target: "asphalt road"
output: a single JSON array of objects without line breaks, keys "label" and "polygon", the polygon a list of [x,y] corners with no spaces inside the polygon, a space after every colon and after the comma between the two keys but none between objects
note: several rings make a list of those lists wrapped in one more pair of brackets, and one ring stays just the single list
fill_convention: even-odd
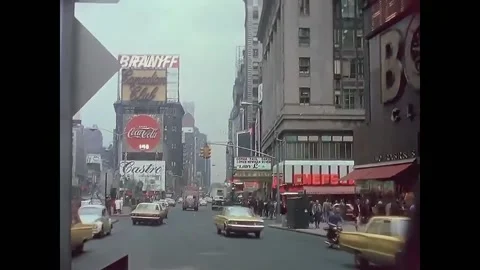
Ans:
[{"label": "asphalt road", "polygon": [[219,212],[212,212],[209,207],[202,207],[198,212],[190,211],[182,211],[180,206],[170,209],[169,217],[164,225],[156,226],[133,225],[128,217],[120,217],[118,221],[114,226],[111,236],[96,240],[89,241],[86,245],[84,253],[73,258],[72,263],[72,270],[92,270],[101,269],[114,261],[127,254],[129,258],[129,269],[136,270],[228,270],[262,269],[269,270],[314,269],[320,267],[327,270],[353,269],[353,256],[341,251],[327,249],[323,243],[324,239],[320,237],[270,228],[265,228],[260,239],[256,239],[252,236],[248,237],[226,237],[217,234],[213,224],[213,216]]}]

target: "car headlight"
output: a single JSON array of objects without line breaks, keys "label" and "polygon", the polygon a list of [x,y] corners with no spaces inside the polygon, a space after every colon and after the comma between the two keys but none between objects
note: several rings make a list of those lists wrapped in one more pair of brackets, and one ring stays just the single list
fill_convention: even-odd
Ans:
[{"label": "car headlight", "polygon": [[102,226],[102,222],[96,222],[95,224],[95,228],[98,230],[100,230]]}]

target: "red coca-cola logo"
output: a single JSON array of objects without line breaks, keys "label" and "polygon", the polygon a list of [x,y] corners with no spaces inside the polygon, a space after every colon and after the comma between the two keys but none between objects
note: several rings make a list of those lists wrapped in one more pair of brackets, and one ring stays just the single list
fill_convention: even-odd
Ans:
[{"label": "red coca-cola logo", "polygon": [[160,126],[156,119],[150,116],[146,115],[138,115],[131,118],[129,122],[126,124],[125,131],[125,135],[127,143],[134,149],[141,151],[146,151],[153,150],[157,146],[160,141],[161,136],[160,132],[161,132]]}]

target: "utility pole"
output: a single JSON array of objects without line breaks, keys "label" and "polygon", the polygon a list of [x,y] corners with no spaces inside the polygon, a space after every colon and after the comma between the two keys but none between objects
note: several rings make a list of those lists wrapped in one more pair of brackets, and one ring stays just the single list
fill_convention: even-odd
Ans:
[{"label": "utility pole", "polygon": [[[107,193],[107,189],[108,191],[107,186],[108,182],[107,177],[108,179],[108,174],[109,173],[105,172],[105,178],[104,185],[105,183],[104,192],[105,201],[106,203]],[[106,205],[107,207],[107,202]]]},{"label": "utility pole", "polygon": [[275,173],[277,181],[276,192],[276,200],[277,204],[276,211],[276,220],[277,224],[280,220],[281,221],[280,209],[281,209],[280,205],[281,201],[280,196],[280,178],[279,167],[280,165],[278,159],[279,150],[277,146],[277,142],[278,142],[276,139],[275,144],[275,151],[276,171]]}]

